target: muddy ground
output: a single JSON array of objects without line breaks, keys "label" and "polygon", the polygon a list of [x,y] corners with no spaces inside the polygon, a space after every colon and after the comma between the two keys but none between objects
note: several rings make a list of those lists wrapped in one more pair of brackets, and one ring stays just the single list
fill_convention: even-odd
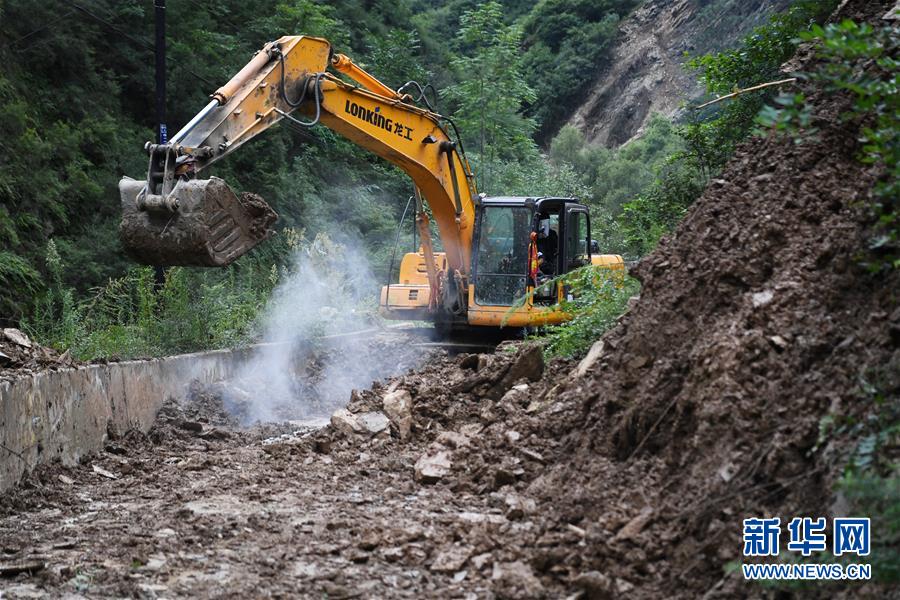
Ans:
[{"label": "muddy ground", "polygon": [[[407,432],[393,423],[346,434],[331,426],[319,430],[290,423],[240,426],[237,417],[225,411],[220,387],[194,389],[189,398],[167,403],[149,434],[132,431],[110,438],[105,451],[75,469],[56,465],[39,469],[0,502],[0,588],[10,597],[106,596],[187,597],[515,597],[560,596],[571,587],[572,565],[566,563],[584,542],[582,529],[547,521],[530,498],[518,491],[539,473],[554,451],[554,442],[530,433],[545,406],[529,406],[545,390],[542,383],[528,383],[528,373],[541,373],[540,352],[436,357],[429,367],[352,396],[349,414],[373,414],[389,392],[414,398]],[[416,466],[421,457],[437,454],[449,461],[446,473],[421,473]],[[531,564],[535,555],[544,556],[544,578]],[[568,365],[561,363],[551,368],[562,374]]]}]

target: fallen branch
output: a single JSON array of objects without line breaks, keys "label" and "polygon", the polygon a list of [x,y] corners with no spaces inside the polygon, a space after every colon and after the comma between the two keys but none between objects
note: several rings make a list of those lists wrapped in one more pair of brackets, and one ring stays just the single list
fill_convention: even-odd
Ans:
[{"label": "fallen branch", "polygon": [[722,96],[693,108],[693,110],[698,110],[726,99],[732,98],[745,93],[762,89],[769,87],[791,83],[797,81],[797,78],[790,78],[786,79],[780,80],[761,84],[743,89],[738,90],[729,94]]}]

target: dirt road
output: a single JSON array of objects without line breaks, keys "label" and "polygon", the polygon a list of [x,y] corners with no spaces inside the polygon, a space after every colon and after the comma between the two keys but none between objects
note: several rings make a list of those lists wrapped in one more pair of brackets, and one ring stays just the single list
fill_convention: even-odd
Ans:
[{"label": "dirt road", "polygon": [[[477,403],[446,411],[447,391],[416,403],[411,436],[401,441],[395,428],[345,435],[331,427],[322,430],[290,424],[240,427],[216,394],[197,389],[187,401],[167,403],[148,435],[133,430],[111,440],[103,453],[78,468],[43,467],[0,502],[0,588],[9,598],[74,596],[101,597],[465,597],[561,595],[562,585],[551,577],[540,581],[522,555],[534,556],[540,530],[533,503],[516,495],[515,486],[542,464],[539,452],[479,470],[479,458],[463,465],[459,458],[486,425],[498,420],[497,434],[481,432],[478,443],[513,443],[521,437]],[[416,478],[416,461],[437,443],[460,472],[456,477]],[[393,387],[441,386],[435,374],[450,372],[458,379],[475,371],[457,366],[463,355],[396,381]],[[387,392],[381,387],[355,396],[349,408],[362,415]],[[563,530],[544,545],[581,541],[577,530]],[[503,374],[510,357],[500,357],[490,372]],[[491,385],[484,373],[476,383]],[[501,382],[507,388],[520,379]],[[442,426],[455,420],[455,430]]]}]

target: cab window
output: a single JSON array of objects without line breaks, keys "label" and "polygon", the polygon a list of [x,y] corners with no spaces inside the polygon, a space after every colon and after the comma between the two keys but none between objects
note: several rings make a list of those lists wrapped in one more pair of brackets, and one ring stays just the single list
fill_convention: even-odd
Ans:
[{"label": "cab window", "polygon": [[483,305],[510,305],[518,298],[524,295],[527,271],[531,211],[525,207],[486,206],[483,210],[481,222],[476,265],[476,302]]},{"label": "cab window", "polygon": [[590,263],[590,248],[588,214],[582,210],[569,210],[567,214],[565,253],[565,267],[567,271],[581,267]]}]

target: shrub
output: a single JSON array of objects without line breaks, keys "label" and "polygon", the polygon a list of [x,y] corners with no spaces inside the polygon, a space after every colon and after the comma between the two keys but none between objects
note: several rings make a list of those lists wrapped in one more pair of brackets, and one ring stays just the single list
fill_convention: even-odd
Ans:
[{"label": "shrub", "polygon": [[571,357],[582,355],[612,326],[625,311],[630,298],[639,292],[639,283],[634,279],[598,266],[586,266],[559,277],[555,281],[560,285],[567,286],[572,293],[573,299],[565,301],[555,307],[572,315],[572,319],[562,324],[544,328],[540,333],[544,346],[545,356]]}]

